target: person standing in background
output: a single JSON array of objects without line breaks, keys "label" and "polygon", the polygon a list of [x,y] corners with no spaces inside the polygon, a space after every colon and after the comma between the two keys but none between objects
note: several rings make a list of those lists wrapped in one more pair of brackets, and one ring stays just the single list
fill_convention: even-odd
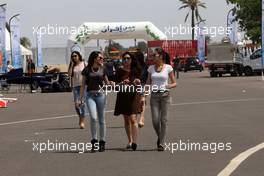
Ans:
[{"label": "person standing in background", "polygon": [[31,58],[28,58],[27,61],[27,71],[29,75],[33,75],[31,74],[35,73],[36,70],[35,65],[35,64]]},{"label": "person standing in background", "polygon": [[7,62],[6,74],[7,73],[14,69],[14,68],[11,63],[9,59]]}]

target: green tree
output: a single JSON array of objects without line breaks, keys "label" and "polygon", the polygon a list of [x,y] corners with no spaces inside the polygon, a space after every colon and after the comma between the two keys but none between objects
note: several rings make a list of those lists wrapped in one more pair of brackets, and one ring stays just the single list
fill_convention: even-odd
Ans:
[{"label": "green tree", "polygon": [[140,49],[142,51],[146,52],[147,50],[147,43],[143,41],[139,42],[138,41],[137,48]]},{"label": "green tree", "polygon": [[230,4],[230,3],[235,5],[236,22],[237,21],[238,21],[240,28],[240,30],[245,31],[248,37],[255,43],[260,43],[261,39],[261,15],[262,17],[261,10],[261,1],[259,0],[227,0],[227,3]]},{"label": "green tree", "polygon": [[114,49],[115,50],[122,51],[124,48],[121,44],[112,40],[109,40],[106,42],[110,43],[106,46],[105,47],[105,51],[108,52],[109,52]]},{"label": "green tree", "polygon": [[22,37],[20,40],[21,45],[28,49],[31,47],[31,43],[29,38],[25,37]]},{"label": "green tree", "polygon": [[195,30],[194,32],[195,28],[194,30],[195,24],[195,20],[196,18],[196,22],[202,21],[203,20],[200,15],[199,11],[199,7],[206,8],[205,3],[203,3],[199,0],[180,0],[178,1],[182,2],[183,6],[180,7],[179,10],[183,9],[188,8],[189,10],[185,18],[185,22],[186,22],[189,16],[191,10],[191,19],[192,35],[192,40],[194,40],[194,36]]}]

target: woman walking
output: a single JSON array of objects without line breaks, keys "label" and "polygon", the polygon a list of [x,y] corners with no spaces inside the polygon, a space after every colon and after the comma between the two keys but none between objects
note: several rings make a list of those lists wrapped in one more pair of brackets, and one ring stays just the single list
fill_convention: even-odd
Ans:
[{"label": "woman walking", "polygon": [[[104,152],[105,150],[105,142],[106,133],[105,114],[106,96],[103,91],[102,93],[99,89],[105,85],[103,84],[109,84],[109,82],[103,66],[104,62],[104,59],[102,53],[98,51],[95,51],[90,54],[87,67],[83,70],[82,75],[84,76],[83,87],[87,86],[86,95],[86,102],[90,116],[90,127],[92,138],[91,142],[92,146],[92,152],[95,152],[98,145],[97,130],[96,126],[97,120],[98,118],[99,124],[99,152]],[[80,95],[84,95],[84,89]]]},{"label": "woman walking", "polygon": [[[151,85],[152,89],[150,100],[152,119],[153,126],[158,138],[157,141],[157,145],[158,151],[164,151],[164,145],[166,134],[167,124],[166,126],[167,121],[167,117],[168,107],[170,99],[170,94],[169,90],[176,87],[176,82],[172,66],[166,63],[167,58],[167,54],[161,49],[157,49],[155,53],[154,64],[148,68],[149,75],[148,76],[147,85]],[[155,89],[154,91],[154,87],[155,85]],[[170,84],[169,82],[170,79]]]},{"label": "woman walking", "polygon": [[117,85],[115,86],[118,86],[120,91],[117,94],[117,96],[115,108],[114,115],[117,116],[121,114],[123,115],[124,121],[125,130],[128,138],[128,143],[126,148],[128,149],[133,148],[131,149],[135,151],[137,148],[137,141],[138,131],[137,116],[142,110],[142,106],[140,105],[141,99],[140,95],[136,92],[135,88],[141,83],[140,80],[141,72],[137,65],[137,63],[134,57],[131,53],[127,52],[125,52],[122,56],[122,67],[117,70],[116,81]]},{"label": "woman walking", "polygon": [[73,90],[73,94],[75,105],[75,109],[79,117],[79,125],[82,130],[85,126],[84,120],[85,118],[85,105],[83,104],[81,104],[81,99],[80,94],[82,87],[82,79],[83,81],[82,74],[81,74],[84,68],[85,68],[85,64],[80,53],[77,51],[73,51],[71,54],[71,60],[68,71],[68,74],[71,79],[71,85]]}]

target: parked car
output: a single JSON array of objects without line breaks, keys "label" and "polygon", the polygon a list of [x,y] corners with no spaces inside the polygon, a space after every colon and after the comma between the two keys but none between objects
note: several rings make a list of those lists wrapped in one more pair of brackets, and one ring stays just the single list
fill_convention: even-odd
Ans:
[{"label": "parked car", "polygon": [[200,72],[203,71],[203,65],[202,65],[197,57],[190,57],[186,59],[184,66],[184,72],[186,72],[192,70],[199,70]]}]

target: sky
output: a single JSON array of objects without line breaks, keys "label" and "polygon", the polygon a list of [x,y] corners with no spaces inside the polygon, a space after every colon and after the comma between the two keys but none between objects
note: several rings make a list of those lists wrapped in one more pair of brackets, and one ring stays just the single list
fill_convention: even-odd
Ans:
[{"label": "sky", "polygon": [[[62,1],[50,0],[27,0],[23,1],[19,0],[0,0],[0,4],[7,3],[7,16],[8,20],[13,14],[21,14],[21,36],[25,36],[29,38],[33,46],[35,45],[35,37],[33,34],[33,27],[50,25],[55,26],[71,26],[78,27],[84,22],[125,22],[150,21],[162,31],[165,32],[165,28],[169,26],[190,25],[190,17],[186,24],[183,22],[188,11],[187,9],[183,10],[178,10],[181,5],[179,0],[118,0],[76,0],[72,1],[66,0]],[[221,26],[226,27],[226,19],[228,11],[232,8],[226,4],[226,0],[200,0],[205,3],[207,7],[206,9],[200,8],[200,13],[203,19],[206,19],[206,27],[213,27],[211,26],[219,27]],[[43,41],[43,47],[58,47],[67,45],[68,36],[62,35],[54,35],[50,36],[46,35],[42,37]],[[173,37],[169,37],[169,39],[191,39],[191,35],[178,35]],[[133,43],[131,39],[126,41],[118,41],[125,46]],[[218,35],[212,40],[217,41],[222,39],[223,35]],[[95,45],[95,42],[91,42],[89,45]]]}]

